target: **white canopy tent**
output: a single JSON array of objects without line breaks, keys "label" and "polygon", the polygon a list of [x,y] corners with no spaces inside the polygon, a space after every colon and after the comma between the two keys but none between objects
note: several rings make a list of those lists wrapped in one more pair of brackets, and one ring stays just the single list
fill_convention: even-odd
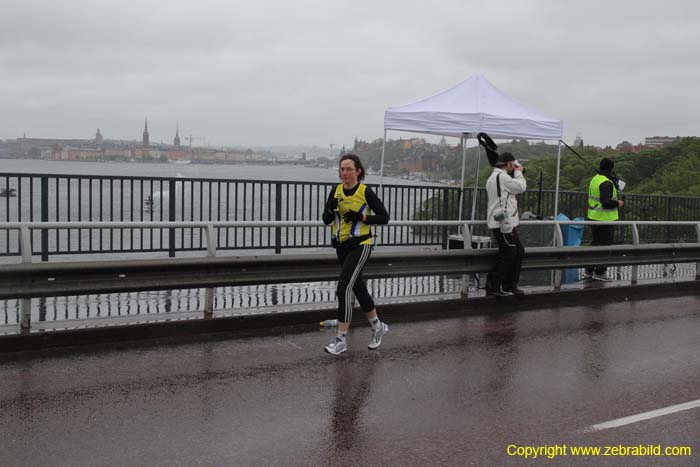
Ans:
[{"label": "white canopy tent", "polygon": [[[457,137],[461,139],[463,153],[459,216],[461,221],[467,139],[483,131],[494,139],[560,140],[563,134],[563,121],[545,116],[518,103],[495,87],[482,75],[476,74],[451,88],[429,97],[407,105],[386,109],[384,119],[384,137],[380,173],[380,185],[382,184],[385,147],[388,130],[403,131]],[[557,165],[555,204],[554,214],[556,217],[558,206],[559,174],[561,150],[561,143],[559,143]],[[475,214],[476,196],[473,195],[472,220]],[[479,169],[479,159],[477,155],[477,176]],[[475,179],[474,194],[478,184]]]}]

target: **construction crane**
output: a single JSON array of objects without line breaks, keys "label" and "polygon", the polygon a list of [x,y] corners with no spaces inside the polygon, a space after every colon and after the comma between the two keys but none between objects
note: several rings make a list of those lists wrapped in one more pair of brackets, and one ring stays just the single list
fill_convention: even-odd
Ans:
[{"label": "construction crane", "polygon": [[189,149],[192,150],[192,142],[195,141],[202,141],[203,146],[204,144],[205,138],[201,137],[195,137],[190,134],[190,135],[184,138],[187,141],[189,141]]}]

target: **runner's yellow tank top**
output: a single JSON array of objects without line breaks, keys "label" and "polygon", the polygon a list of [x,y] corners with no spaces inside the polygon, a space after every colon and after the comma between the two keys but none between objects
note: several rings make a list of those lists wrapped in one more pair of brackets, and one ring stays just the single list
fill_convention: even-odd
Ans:
[{"label": "runner's yellow tank top", "polygon": [[[335,220],[332,227],[332,232],[337,241],[342,243],[353,237],[363,237],[371,235],[370,226],[361,221],[349,223],[343,219],[343,215],[350,210],[364,214],[371,215],[371,211],[367,203],[365,195],[366,185],[360,183],[355,193],[351,196],[345,196],[343,189],[343,183],[337,185],[334,196],[338,202],[338,207],[335,216]],[[372,244],[371,237],[360,242],[360,244]]]}]

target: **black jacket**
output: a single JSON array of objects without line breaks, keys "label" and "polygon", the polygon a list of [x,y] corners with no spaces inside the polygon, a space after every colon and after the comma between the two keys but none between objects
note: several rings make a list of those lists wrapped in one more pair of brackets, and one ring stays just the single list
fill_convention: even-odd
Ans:
[{"label": "black jacket", "polygon": [[[610,181],[606,181],[600,184],[600,197],[601,203],[603,208],[608,209],[612,209],[618,207],[619,204],[617,199],[613,199],[613,183]],[[606,172],[598,171],[598,173],[610,179],[614,178],[613,177],[611,172]]]}]

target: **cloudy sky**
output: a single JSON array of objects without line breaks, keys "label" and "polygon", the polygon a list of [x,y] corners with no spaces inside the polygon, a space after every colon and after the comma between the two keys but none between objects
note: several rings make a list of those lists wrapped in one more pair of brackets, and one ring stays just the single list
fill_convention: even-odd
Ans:
[{"label": "cloudy sky", "polygon": [[411,1],[349,0],[314,1],[160,0],[0,0],[0,139],[22,137],[91,138],[98,127],[106,138],[140,139],[144,117],[148,117],[151,140],[171,142],[178,120],[182,136],[204,137],[210,145],[242,146],[352,144],[354,136],[368,140],[383,136],[383,111],[388,107],[406,104],[452,86],[478,72],[514,99],[546,115],[563,119],[567,142],[580,132],[587,144],[614,145],[625,139],[635,144],[652,135],[700,135],[700,9],[694,1],[599,1],[573,2],[540,0],[475,2],[468,0]]}]

